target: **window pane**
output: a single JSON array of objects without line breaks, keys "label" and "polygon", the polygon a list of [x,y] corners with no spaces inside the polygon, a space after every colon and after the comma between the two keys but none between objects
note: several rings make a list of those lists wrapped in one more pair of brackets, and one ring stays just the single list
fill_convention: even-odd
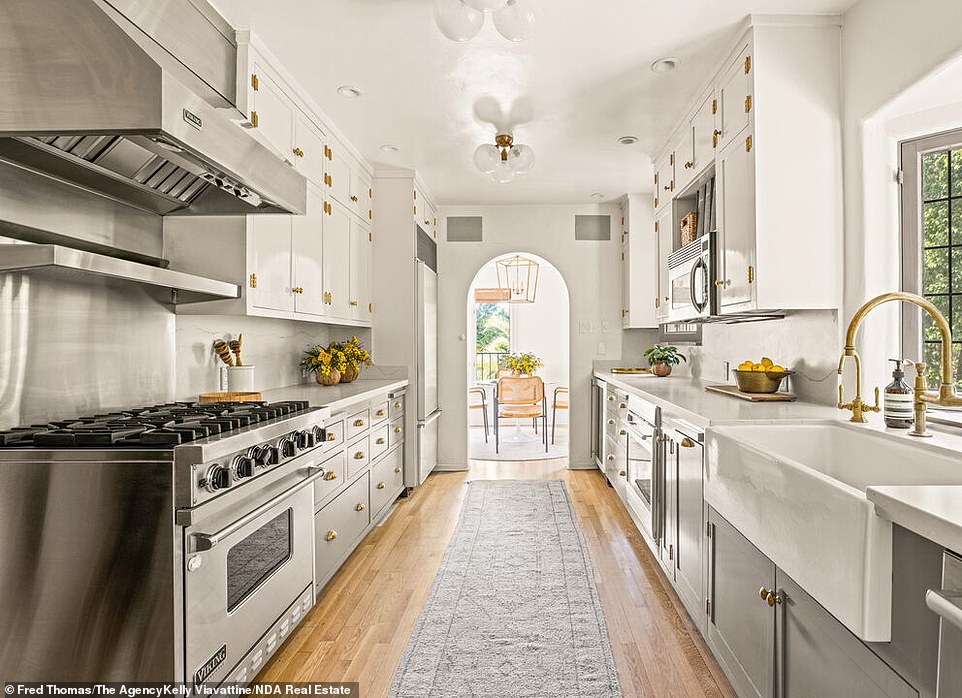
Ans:
[{"label": "window pane", "polygon": [[[923,332],[923,341],[940,341],[941,336],[935,324],[928,313],[922,312]],[[928,298],[940,311],[947,319],[949,316],[949,296],[930,296]]]},{"label": "window pane", "polygon": [[952,317],[949,318],[952,324],[952,334],[954,339],[958,339],[962,338],[962,295],[955,295],[952,299]]},{"label": "window pane", "polygon": [[962,149],[957,149],[951,152],[951,173],[952,181],[951,185],[951,196],[962,196]]},{"label": "window pane", "polygon": [[[957,245],[962,245],[962,198],[952,199],[951,208],[951,220],[952,244]],[[962,161],[962,155],[959,160]]]},{"label": "window pane", "polygon": [[949,253],[947,248],[923,250],[923,291],[924,295],[949,293]]},{"label": "window pane", "polygon": [[926,376],[927,384],[930,389],[935,389],[940,383],[941,348],[939,342],[931,343],[927,342],[924,346],[923,351],[923,360],[926,365]]},{"label": "window pane", "polygon": [[942,151],[928,154],[922,156],[922,194],[925,201],[941,198],[948,198],[948,151]]},{"label": "window pane", "polygon": [[[951,293],[962,293],[962,247],[952,248],[952,278],[951,280],[952,286]],[[958,339],[962,339],[961,334]],[[954,298],[952,302],[956,302]]]},{"label": "window pane", "polygon": [[944,246],[949,244],[949,230],[948,201],[923,203],[923,247]]}]

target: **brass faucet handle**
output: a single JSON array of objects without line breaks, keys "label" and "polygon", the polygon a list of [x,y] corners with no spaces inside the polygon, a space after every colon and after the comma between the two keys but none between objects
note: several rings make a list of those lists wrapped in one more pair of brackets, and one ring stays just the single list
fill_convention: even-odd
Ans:
[{"label": "brass faucet handle", "polygon": [[863,406],[863,411],[870,412],[881,412],[880,403],[880,389],[876,386],[875,391],[875,403],[873,407],[866,405]]}]

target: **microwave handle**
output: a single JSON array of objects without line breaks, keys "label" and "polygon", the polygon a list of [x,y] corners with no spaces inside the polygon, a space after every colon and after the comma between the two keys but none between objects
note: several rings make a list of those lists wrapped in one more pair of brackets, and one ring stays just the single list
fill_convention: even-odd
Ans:
[{"label": "microwave handle", "polygon": [[308,469],[311,475],[250,512],[234,522],[212,534],[200,533],[191,534],[195,544],[194,552],[200,552],[210,550],[232,534],[263,514],[285,499],[289,497],[302,488],[326,474],[327,470],[322,466],[309,466]]},{"label": "microwave handle", "polygon": [[[707,286],[708,272],[708,268],[706,263],[704,257],[700,257],[693,265],[690,271],[689,287],[691,304],[696,311],[700,313],[704,311],[708,304],[709,292]],[[706,281],[705,286],[704,301],[699,303],[695,295],[695,281],[697,272],[699,268],[704,269],[704,277]]]}]

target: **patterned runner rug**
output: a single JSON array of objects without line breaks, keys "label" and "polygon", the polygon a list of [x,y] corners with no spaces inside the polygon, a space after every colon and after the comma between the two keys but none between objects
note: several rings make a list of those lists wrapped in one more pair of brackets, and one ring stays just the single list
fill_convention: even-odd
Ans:
[{"label": "patterned runner rug", "polygon": [[587,548],[573,511],[565,485],[562,481],[484,480],[470,483],[459,522],[395,675],[390,695],[394,698],[618,698],[622,696]]}]

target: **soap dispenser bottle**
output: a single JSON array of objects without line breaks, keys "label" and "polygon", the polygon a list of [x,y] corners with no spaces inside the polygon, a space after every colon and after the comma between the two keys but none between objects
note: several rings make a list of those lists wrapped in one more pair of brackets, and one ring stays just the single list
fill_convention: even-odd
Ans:
[{"label": "soap dispenser bottle", "polygon": [[914,418],[914,394],[912,388],[903,381],[904,373],[902,369],[902,359],[890,359],[895,365],[893,373],[893,381],[885,388],[884,401],[884,410],[883,415],[886,426],[899,429],[908,429],[913,426]]}]

